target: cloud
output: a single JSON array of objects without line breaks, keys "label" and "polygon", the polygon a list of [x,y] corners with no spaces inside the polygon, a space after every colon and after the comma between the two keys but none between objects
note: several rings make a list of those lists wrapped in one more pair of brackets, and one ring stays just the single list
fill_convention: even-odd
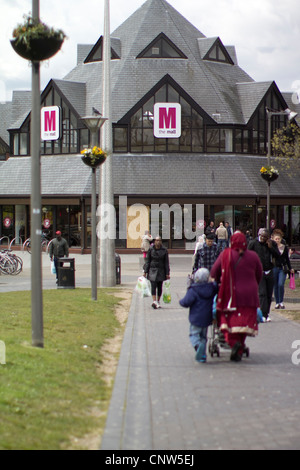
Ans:
[{"label": "cloud", "polygon": [[[172,0],[168,2],[184,16],[206,36],[219,36],[225,45],[235,45],[240,66],[257,81],[270,81],[275,80],[281,90],[291,90],[292,83],[300,78],[300,51],[298,47],[300,40],[300,12],[298,0],[285,0],[285,2],[275,2],[271,0],[253,0],[249,3],[238,0],[216,0],[212,2],[204,2],[197,0]],[[60,53],[41,67],[41,85],[43,89],[51,78],[62,78],[76,65],[77,43],[94,44],[103,31],[104,1],[94,0],[83,2],[79,0],[52,0],[50,9],[46,0],[40,0],[40,16],[47,24],[62,28],[69,35]],[[18,57],[12,49],[9,42],[13,29],[23,16],[31,11],[32,0],[2,0],[0,23],[0,42],[1,46],[0,79],[5,85],[6,95],[13,89],[31,89],[31,71],[27,62]],[[115,29],[143,4],[143,0],[131,0],[127,3],[122,0],[110,0],[111,20],[111,32]]]}]

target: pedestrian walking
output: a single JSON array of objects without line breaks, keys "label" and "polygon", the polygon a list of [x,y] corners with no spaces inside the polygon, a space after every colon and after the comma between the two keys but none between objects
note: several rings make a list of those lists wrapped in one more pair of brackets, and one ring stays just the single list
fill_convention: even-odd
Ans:
[{"label": "pedestrian walking", "polygon": [[233,231],[229,223],[230,222],[225,222],[225,227],[227,231],[228,235],[227,247],[229,247],[231,237],[233,233]]},{"label": "pedestrian walking", "polygon": [[231,354],[231,360],[237,362],[241,360],[245,347],[245,341],[247,336],[256,336],[258,332],[257,310],[259,306],[258,288],[262,275],[262,268],[260,260],[258,256],[255,252],[247,250],[247,243],[245,235],[240,232],[235,232],[231,238],[231,247],[224,250],[220,255],[213,267],[210,274],[213,279],[220,283],[217,301],[217,324],[219,328],[224,335],[226,341],[232,349]]},{"label": "pedestrian walking", "polygon": [[257,253],[260,259],[263,269],[263,275],[259,287],[259,293],[260,307],[263,313],[264,318],[267,322],[271,321],[269,316],[273,293],[274,283],[273,267],[274,269],[273,259],[277,259],[280,255],[275,242],[270,239],[269,232],[267,229],[260,229],[258,238],[250,242],[248,246],[249,250]]},{"label": "pedestrian walking", "polygon": [[210,271],[212,267],[219,255],[219,251],[217,243],[214,241],[215,237],[212,233],[207,236],[205,242],[202,248],[198,250],[195,256],[193,268],[193,273],[195,273],[198,269],[202,268],[206,268]]},{"label": "pedestrian walking", "polygon": [[216,237],[215,230],[216,232],[214,221],[210,221],[209,225],[207,226],[205,231],[205,235],[208,236],[212,234],[214,235],[214,240]]},{"label": "pedestrian walking", "polygon": [[289,251],[287,245],[283,241],[283,233],[280,229],[275,229],[272,234],[272,239],[277,245],[280,256],[275,259],[275,265],[273,269],[274,281],[274,285],[275,309],[285,309],[284,302],[284,289],[286,278],[288,273],[294,274],[294,271],[291,266],[289,255]]},{"label": "pedestrian walking", "polygon": [[57,230],[56,234],[56,238],[51,242],[50,247],[49,253],[51,262],[54,261],[54,263],[56,271],[56,282],[58,285],[58,260],[61,258],[68,258],[69,256],[69,247],[67,242],[62,236],[61,232]]},{"label": "pedestrian walking", "polygon": [[194,274],[194,281],[188,290],[184,298],[179,301],[181,306],[190,309],[189,314],[190,330],[189,335],[190,341],[196,352],[195,358],[196,362],[205,363],[207,357],[206,353],[207,345],[207,339],[208,327],[212,324],[213,318],[213,300],[218,290],[217,282],[209,282],[209,271],[205,268],[201,268]]},{"label": "pedestrian walking", "polygon": [[217,243],[219,252],[222,252],[228,245],[228,232],[226,228],[224,226],[223,222],[220,222],[219,226],[216,231]]},{"label": "pedestrian walking", "polygon": [[147,230],[146,229],[144,236],[142,237],[141,250],[143,254],[144,259],[146,258],[148,251],[153,240],[153,238],[149,231]]},{"label": "pedestrian walking", "polygon": [[162,239],[158,235],[155,239],[154,245],[150,247],[146,257],[146,261],[144,267],[144,276],[150,280],[151,286],[151,292],[153,300],[152,307],[155,309],[161,308],[160,300],[162,293],[163,282],[168,279],[170,279],[170,269],[168,252],[166,248],[162,246]]}]

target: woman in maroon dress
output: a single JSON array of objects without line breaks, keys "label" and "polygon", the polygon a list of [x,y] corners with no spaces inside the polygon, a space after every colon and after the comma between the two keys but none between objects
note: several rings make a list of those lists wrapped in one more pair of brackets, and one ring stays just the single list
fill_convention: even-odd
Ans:
[{"label": "woman in maroon dress", "polygon": [[259,306],[258,286],[262,276],[262,266],[259,257],[255,252],[247,250],[247,241],[245,235],[240,232],[235,232],[231,238],[231,247],[223,251],[215,263],[211,271],[211,277],[220,283],[219,292],[217,302],[217,321],[219,329],[224,333],[225,339],[232,349],[231,356],[231,360],[236,361],[240,361],[242,357],[245,345],[246,336],[254,336],[258,334],[257,310]]}]

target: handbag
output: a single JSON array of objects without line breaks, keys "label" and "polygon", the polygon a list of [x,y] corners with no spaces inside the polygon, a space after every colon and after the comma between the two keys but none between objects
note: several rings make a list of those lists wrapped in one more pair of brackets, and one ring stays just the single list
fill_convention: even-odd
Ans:
[{"label": "handbag", "polygon": [[291,290],[295,290],[296,289],[295,280],[295,275],[291,273],[290,276],[290,280],[289,287]]}]

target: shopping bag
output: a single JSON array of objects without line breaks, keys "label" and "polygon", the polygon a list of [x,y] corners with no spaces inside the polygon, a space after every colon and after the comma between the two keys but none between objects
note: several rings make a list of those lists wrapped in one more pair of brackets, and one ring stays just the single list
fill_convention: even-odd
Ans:
[{"label": "shopping bag", "polygon": [[54,261],[51,261],[51,274],[55,275],[56,274],[56,270]]},{"label": "shopping bag", "polygon": [[170,281],[168,280],[164,282],[163,287],[163,302],[167,304],[169,304],[171,301],[171,296]]},{"label": "shopping bag", "polygon": [[141,298],[146,297],[150,297],[151,295],[151,285],[150,281],[145,278],[144,276],[140,276],[138,279],[136,287],[136,291],[137,291]]},{"label": "shopping bag", "polygon": [[295,280],[295,275],[291,273],[290,276],[290,280],[289,287],[291,290],[295,290],[296,289]]}]

